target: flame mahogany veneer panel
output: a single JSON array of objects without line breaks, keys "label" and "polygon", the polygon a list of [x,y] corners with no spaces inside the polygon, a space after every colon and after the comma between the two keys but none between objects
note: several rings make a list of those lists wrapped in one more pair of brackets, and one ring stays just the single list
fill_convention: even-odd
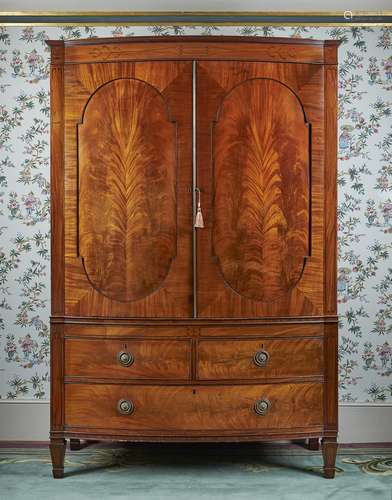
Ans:
[{"label": "flame mahogany veneer panel", "polygon": [[212,232],[213,250],[224,279],[228,286],[240,295],[260,302],[272,302],[280,298],[296,285],[301,276],[305,259],[309,253],[309,189],[310,159],[309,126],[306,122],[300,101],[288,87],[277,81],[269,78],[252,78],[238,84],[222,100],[212,135],[214,168],[213,179],[214,208]]},{"label": "flame mahogany veneer panel", "polygon": [[[258,429],[286,429],[321,425],[323,420],[323,388],[321,383],[303,383],[299,384],[281,384],[217,386],[151,386],[72,384],[65,384],[65,425],[69,427],[80,427],[137,430],[154,430],[162,432],[206,430],[239,431]],[[268,414],[264,416],[255,413],[254,404],[262,398],[267,398],[271,403],[271,408]],[[122,415],[118,413],[117,404],[120,399],[131,400],[135,408],[132,414]]]},{"label": "flame mahogany veneer panel", "polygon": [[100,293],[114,300],[128,302],[142,299],[153,293],[161,286],[177,253],[176,202],[176,125],[170,121],[166,104],[161,94],[153,87],[145,82],[131,78],[120,78],[102,85],[91,97],[84,110],[83,121],[78,127],[79,167],[79,253],[92,286]]}]

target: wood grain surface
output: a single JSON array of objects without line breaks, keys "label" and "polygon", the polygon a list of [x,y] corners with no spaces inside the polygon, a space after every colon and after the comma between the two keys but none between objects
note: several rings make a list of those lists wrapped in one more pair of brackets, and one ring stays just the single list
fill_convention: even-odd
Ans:
[{"label": "wood grain surface", "polygon": [[125,337],[129,338],[133,337],[147,339],[150,337],[188,337],[192,334],[193,328],[184,326],[176,325],[161,326],[157,325],[135,325],[121,326],[121,324],[106,325],[102,322],[94,325],[69,324],[64,326],[65,337],[90,337],[113,338],[121,338]]},{"label": "wood grain surface", "polygon": [[[65,376],[90,377],[109,379],[113,378],[126,379],[188,379],[190,375],[191,359],[191,346],[190,341],[184,340],[177,341],[171,340],[138,340],[130,339],[118,340],[66,339],[65,344]],[[117,357],[120,351],[129,352],[133,358],[132,365],[124,366],[119,363]]]},{"label": "wood grain surface", "polygon": [[83,260],[87,276],[97,291],[112,299],[120,301],[134,301],[148,296],[161,286],[167,275],[177,250],[176,197],[177,166],[176,161],[176,125],[171,121],[166,104],[162,96],[155,88],[143,81],[129,78],[119,78],[103,85],[96,90],[87,103],[79,129],[78,141],[79,165],[79,253]]},{"label": "wood grain surface", "polygon": [[306,62],[310,64],[323,64],[325,47],[330,42],[338,44],[337,40],[324,41],[307,39],[303,44],[303,39],[283,38],[273,39],[269,37],[249,36],[238,37],[226,36],[209,36],[207,40],[204,36],[188,36],[176,36],[175,40],[172,36],[148,37],[130,37],[106,39],[100,39],[98,44],[94,39],[64,41],[66,47],[65,60],[66,64],[93,62],[135,60],[155,60],[163,59],[190,60],[194,59],[203,60],[232,60],[234,53],[237,60],[247,60],[282,62]]},{"label": "wood grain surface", "polygon": [[263,324],[263,323],[251,325],[238,321],[237,323],[229,326],[217,325],[213,325],[205,326],[200,329],[200,335],[203,337],[237,337],[237,338],[253,336],[264,337],[305,337],[319,336],[323,335],[324,329],[324,324],[300,323],[288,323],[283,321],[279,324]]},{"label": "wood grain surface", "polygon": [[192,64],[188,62],[134,62],[65,66],[65,197],[64,201],[65,233],[65,311],[67,315],[130,317],[191,317],[192,311],[192,194],[189,189],[192,182]]},{"label": "wood grain surface", "polygon": [[217,121],[212,134],[214,170],[213,177],[213,216],[212,239],[213,249],[226,284],[239,294],[251,299],[270,303],[288,292],[300,279],[309,251],[309,191],[310,151],[309,130],[300,101],[289,88],[276,80],[265,78],[246,79],[236,86],[224,97],[218,112]]},{"label": "wood grain surface", "polygon": [[50,94],[50,179],[51,201],[51,295],[51,314],[64,314],[64,297],[65,293],[64,270],[64,255],[65,251],[64,242],[64,110],[64,45],[51,48]]},{"label": "wood grain surface", "polygon": [[[322,375],[324,366],[323,351],[323,339],[291,339],[229,340],[219,340],[202,340],[198,342],[197,355],[198,378],[202,380],[210,379],[214,380],[227,379],[255,379],[287,377],[297,377]],[[260,367],[254,363],[254,356],[259,351],[268,352],[269,358],[265,366]]]},{"label": "wood grain surface", "polygon": [[[302,384],[274,384],[243,386],[179,386],[175,387],[155,386],[136,386],[77,384],[66,384],[65,424],[72,427],[81,426],[112,429],[145,430],[158,430],[164,435],[166,431],[219,430],[227,431],[280,428],[280,429],[320,425],[323,419],[323,392],[322,385],[317,383],[306,383]],[[120,415],[117,410],[117,404],[120,399],[131,400],[135,409],[131,415]],[[268,414],[264,416],[255,413],[254,404],[262,398],[267,398],[271,403],[271,408]]]},{"label": "wood grain surface", "polygon": [[[224,317],[270,317],[323,314],[324,294],[322,278],[324,265],[324,123],[323,68],[304,64],[223,61],[213,62],[204,61],[197,64],[197,136],[198,142],[197,181],[202,193],[205,228],[197,231],[197,299],[198,315],[205,318]],[[311,140],[310,144],[307,122],[311,128]]]},{"label": "wood grain surface", "polygon": [[[325,148],[325,229],[325,244],[329,251],[325,253],[325,314],[336,314],[337,310],[337,222],[337,198],[338,194],[337,177],[337,153],[338,148],[337,141],[338,134],[337,130],[338,122],[337,116],[338,110],[338,74],[336,66],[327,66],[324,71],[325,73],[324,81],[325,89],[325,128],[326,144],[329,146]],[[335,61],[336,59],[336,47],[335,49]]]}]

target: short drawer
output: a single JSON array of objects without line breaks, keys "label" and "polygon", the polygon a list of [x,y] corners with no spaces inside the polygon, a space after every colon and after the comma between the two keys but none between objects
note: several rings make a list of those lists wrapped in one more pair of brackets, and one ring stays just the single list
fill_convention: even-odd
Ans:
[{"label": "short drawer", "polygon": [[173,386],[65,384],[65,423],[67,427],[76,427],[132,431],[157,431],[161,435],[172,432],[187,431],[238,431],[246,433],[252,430],[305,428],[321,426],[323,421],[323,387],[321,383],[296,383],[291,384],[280,384],[201,386]]},{"label": "short drawer", "polygon": [[283,378],[287,378],[322,375],[323,371],[323,339],[300,339],[220,340],[201,340],[198,344],[198,354],[197,371],[199,380],[244,379]]},{"label": "short drawer", "polygon": [[235,337],[240,338],[244,336],[249,337],[306,337],[322,336],[324,333],[324,325],[321,323],[296,323],[262,324],[244,325],[235,323],[229,326],[204,326],[200,328],[200,335],[203,337]]},{"label": "short drawer", "polygon": [[138,379],[189,379],[191,363],[191,345],[189,340],[136,340],[132,339],[122,340],[88,339],[66,338],[65,343],[65,375],[80,377]]},{"label": "short drawer", "polygon": [[72,336],[93,338],[98,336],[101,337],[113,338],[117,337],[124,338],[169,337],[190,337],[191,331],[190,327],[173,325],[168,326],[134,325],[126,325],[82,324],[66,324],[64,327],[64,334],[67,338]]}]

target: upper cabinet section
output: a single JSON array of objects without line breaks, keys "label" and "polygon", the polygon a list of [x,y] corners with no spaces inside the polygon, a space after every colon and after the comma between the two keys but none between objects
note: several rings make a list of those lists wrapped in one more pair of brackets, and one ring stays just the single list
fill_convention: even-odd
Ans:
[{"label": "upper cabinet section", "polygon": [[[52,314],[59,317],[162,318],[176,319],[310,317],[336,313],[336,165],[337,53],[338,41],[249,37],[180,37],[175,36],[51,41],[51,89],[52,277]],[[195,188],[200,190],[204,228],[194,228]]]}]

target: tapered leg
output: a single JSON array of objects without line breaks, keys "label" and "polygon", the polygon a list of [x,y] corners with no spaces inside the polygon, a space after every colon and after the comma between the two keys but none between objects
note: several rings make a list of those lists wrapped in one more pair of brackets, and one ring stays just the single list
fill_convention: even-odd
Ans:
[{"label": "tapered leg", "polygon": [[322,441],[322,449],[324,464],[324,478],[334,478],[335,474],[335,466],[337,450],[337,442],[336,438],[324,438]]},{"label": "tapered leg", "polygon": [[318,451],[319,449],[319,438],[309,438],[308,441],[308,449],[312,451]]},{"label": "tapered leg", "polygon": [[66,445],[66,439],[52,438],[50,441],[50,451],[52,462],[52,469],[54,478],[64,478],[64,461]]},{"label": "tapered leg", "polygon": [[70,441],[70,449],[73,451],[80,450],[82,449],[82,445],[80,439],[71,438]]}]

